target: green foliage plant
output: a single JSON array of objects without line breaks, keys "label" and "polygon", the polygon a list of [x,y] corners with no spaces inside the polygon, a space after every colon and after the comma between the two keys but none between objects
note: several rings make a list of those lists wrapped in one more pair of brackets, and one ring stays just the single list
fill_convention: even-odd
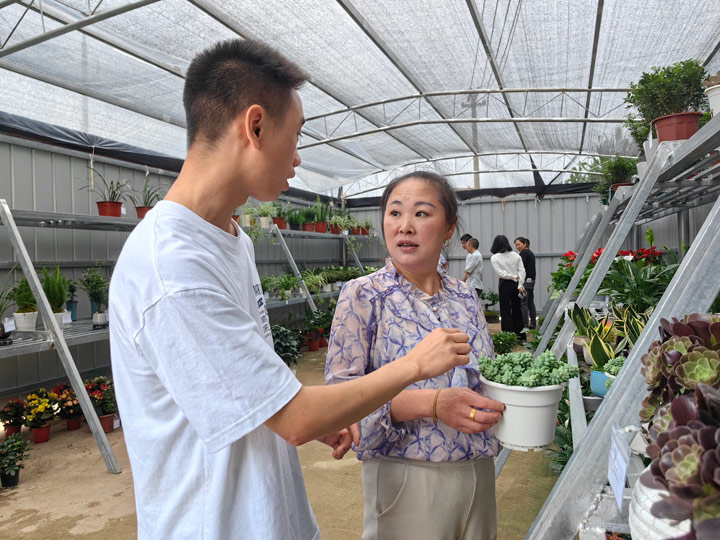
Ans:
[{"label": "green foliage plant", "polygon": [[602,195],[607,194],[613,184],[623,183],[627,183],[631,182],[633,176],[637,174],[637,159],[615,156],[614,158],[606,159],[602,162],[602,175],[595,183],[593,187],[593,191]]},{"label": "green foliage plant", "polygon": [[26,405],[25,401],[10,399],[2,409],[0,409],[0,421],[3,425],[10,426],[22,426]]},{"label": "green foliage plant", "polygon": [[50,270],[43,268],[43,275],[42,286],[49,303],[54,313],[62,313],[65,309],[65,304],[67,300],[68,280],[64,274],[63,275],[58,264],[54,269]]},{"label": "green foliage plant", "polygon": [[67,292],[67,300],[70,301],[74,301],[75,299],[75,295],[77,291],[78,283],[74,280],[70,279],[69,281],[68,279]]},{"label": "green foliage plant", "polygon": [[278,204],[274,202],[265,202],[260,204],[256,207],[256,211],[258,216],[267,217],[277,217],[280,211],[280,208]]},{"label": "green foliage plant", "polygon": [[[88,167],[90,174],[89,184],[79,189],[86,189],[96,194],[99,197],[98,202],[123,202],[127,197],[127,193],[130,189],[128,182],[124,180],[123,181],[117,180],[106,181],[104,176],[92,167]],[[94,178],[95,174],[100,179],[100,183],[96,182]]]},{"label": "green foliage plant", "polygon": [[519,344],[517,333],[501,331],[492,335],[493,346],[496,354],[505,354],[510,352]]},{"label": "green foliage plant", "polygon": [[9,285],[12,276],[12,272],[9,272],[4,281],[0,285],[0,323],[2,320],[4,315],[10,308],[14,302],[14,289]]},{"label": "green foliage plant", "polygon": [[24,277],[21,281],[17,282],[13,290],[13,298],[16,308],[16,312],[21,313],[27,313],[37,311],[36,305],[36,301],[28,282]]},{"label": "green foliage plant", "polygon": [[313,223],[318,221],[317,215],[317,211],[316,207],[306,207],[301,210],[302,223]]},{"label": "green foliage plant", "polygon": [[316,217],[315,221],[320,223],[329,221],[331,212],[331,207],[329,202],[322,202],[318,194],[317,201],[315,207],[315,211]]},{"label": "green foliage plant", "polygon": [[311,271],[304,271],[302,275],[303,280],[310,291],[318,291],[321,287],[327,283],[325,276],[321,273],[315,273]]},{"label": "green foliage plant", "polygon": [[706,75],[705,69],[699,61],[692,59],[678,62],[666,67],[655,67],[648,73],[643,73],[638,82],[630,84],[630,90],[625,98],[626,108],[633,108],[639,113],[637,117],[631,113],[627,115],[625,124],[640,147],[647,138],[653,121],[658,118],[672,114],[694,111],[699,111],[707,103],[703,91],[702,82]]},{"label": "green foliage plant", "polygon": [[285,363],[289,367],[296,366],[301,354],[299,350],[301,342],[301,339],[297,331],[292,330],[280,325],[273,325],[271,328],[275,351]]},{"label": "green foliage plant", "polygon": [[30,441],[23,441],[20,434],[17,433],[0,442],[0,473],[11,476],[15,476],[20,469],[24,468],[23,463],[29,452]]},{"label": "green foliage plant", "polygon": [[144,182],[142,192],[137,192],[137,196],[130,194],[128,197],[136,207],[150,207],[163,198],[165,194],[163,188],[158,185],[151,185],[147,177]]},{"label": "green foliage plant", "polygon": [[599,294],[609,295],[614,303],[632,307],[636,313],[644,312],[658,303],[679,266],[673,253],[668,262],[647,265],[643,260],[629,261],[623,258],[617,258],[613,262],[604,279]]},{"label": "green foliage plant", "polygon": [[99,268],[89,268],[83,273],[79,283],[80,287],[86,292],[90,301],[96,303],[98,312],[103,312],[103,306],[107,305],[108,299],[109,283],[100,273]]},{"label": "green foliage plant", "polygon": [[518,386],[533,387],[563,384],[570,379],[579,375],[579,370],[577,366],[572,366],[558,360],[552,351],[545,351],[536,358],[529,352],[520,352],[501,354],[494,358],[482,356],[478,359],[479,368],[484,377],[490,381],[509,386]]}]

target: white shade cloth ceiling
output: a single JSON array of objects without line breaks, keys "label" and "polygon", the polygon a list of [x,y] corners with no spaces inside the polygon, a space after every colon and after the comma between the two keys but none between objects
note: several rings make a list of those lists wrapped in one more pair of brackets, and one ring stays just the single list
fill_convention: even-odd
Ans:
[{"label": "white shade cloth ceiling", "polygon": [[[46,32],[137,3],[124,0],[0,1],[0,110],[182,158],[185,152],[184,112],[181,99],[184,73],[193,56],[216,41],[235,37],[259,39],[275,47],[310,74],[310,82],[301,91],[307,121],[301,145],[303,164],[290,184],[326,193],[342,187],[350,194],[377,188],[399,173],[422,166],[448,175],[457,187],[473,187],[477,175],[481,188],[533,185],[532,173],[510,171],[531,168],[530,155],[547,183],[591,154],[636,154],[636,146],[620,122],[592,122],[598,119],[620,119],[625,115],[624,92],[537,92],[461,94],[470,89],[610,89],[623,89],[651,68],[690,58],[701,60],[711,74],[720,70],[720,2],[713,0],[584,1],[568,0],[237,0],[227,2],[158,0],[17,50],[11,49]],[[483,123],[457,122],[468,118],[495,119]],[[449,92],[453,94],[416,98],[427,92]],[[533,118],[567,120],[560,122],[526,122]],[[347,108],[391,100],[349,112]]]}]

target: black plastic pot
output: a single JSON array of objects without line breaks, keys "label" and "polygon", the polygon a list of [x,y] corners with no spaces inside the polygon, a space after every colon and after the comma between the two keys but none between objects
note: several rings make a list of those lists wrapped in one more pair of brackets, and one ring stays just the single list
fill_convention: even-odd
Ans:
[{"label": "black plastic pot", "polygon": [[0,473],[0,483],[3,489],[17,486],[19,481],[19,470],[13,475],[4,473]]}]

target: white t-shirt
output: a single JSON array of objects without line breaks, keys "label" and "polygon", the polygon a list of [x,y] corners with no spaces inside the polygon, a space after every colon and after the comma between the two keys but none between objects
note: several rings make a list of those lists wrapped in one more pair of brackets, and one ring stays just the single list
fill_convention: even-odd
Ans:
[{"label": "white t-shirt", "polygon": [[518,288],[524,284],[526,275],[522,259],[518,253],[511,251],[510,252],[496,253],[491,256],[491,264],[494,270],[500,279],[515,280],[519,277]]},{"label": "white t-shirt", "polygon": [[161,201],[140,223],[126,241],[112,277],[110,295],[110,338],[113,375],[134,481],[139,539],[288,539],[307,540],[321,537],[308,501],[297,453],[294,448],[262,424],[293,398],[302,386],[273,350],[271,333],[250,239],[238,228],[238,238],[220,229],[175,202]]},{"label": "white t-shirt", "polygon": [[469,253],[466,257],[465,270],[468,274],[466,282],[472,288],[484,290],[484,285],[482,281],[483,263],[482,255],[479,250],[475,250],[473,253]]}]

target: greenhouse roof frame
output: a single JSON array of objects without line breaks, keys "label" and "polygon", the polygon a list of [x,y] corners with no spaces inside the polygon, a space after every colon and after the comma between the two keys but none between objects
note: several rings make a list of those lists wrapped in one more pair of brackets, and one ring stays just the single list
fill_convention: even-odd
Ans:
[{"label": "greenhouse roof frame", "polygon": [[[300,152],[303,162],[292,185],[324,193],[343,185],[345,194],[358,193],[412,167],[430,167],[448,176],[457,188],[471,187],[481,174],[483,187],[530,186],[534,180],[528,170],[556,172],[561,183],[576,163],[596,156],[636,154],[636,145],[619,125],[624,120],[623,97],[630,82],[652,67],[697,57],[712,74],[720,68],[719,41],[720,5],[711,0],[695,0],[673,5],[657,0],[638,5],[617,0],[577,3],[570,0],[365,0],[295,0],[291,2],[239,0],[221,5],[205,0],[0,0],[0,101],[6,112],[182,159],[185,151],[185,122],[180,100],[184,74],[194,54],[219,40],[235,37],[266,41],[308,72],[311,80],[300,92],[308,119]],[[537,166],[499,165],[496,157],[513,154],[537,161]]]}]

